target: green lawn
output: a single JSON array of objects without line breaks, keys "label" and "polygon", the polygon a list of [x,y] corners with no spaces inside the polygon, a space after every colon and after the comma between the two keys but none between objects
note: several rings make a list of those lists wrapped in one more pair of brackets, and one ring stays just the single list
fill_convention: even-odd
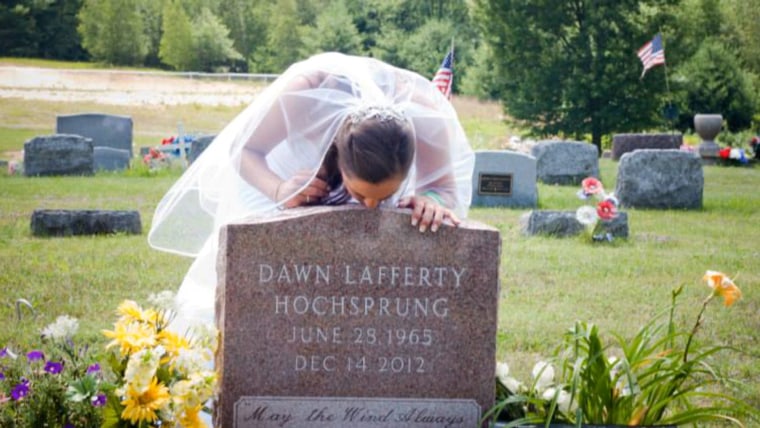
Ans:
[{"label": "green lawn", "polygon": [[[580,238],[523,237],[518,220],[527,210],[472,208],[469,218],[499,228],[502,237],[500,310],[497,358],[509,362],[515,376],[527,381],[531,367],[538,359],[547,358],[576,319],[596,323],[607,336],[613,331],[628,335],[669,304],[671,288],[686,284],[677,318],[684,329],[691,325],[708,290],[701,278],[707,269],[720,270],[735,278],[745,297],[729,309],[713,301],[696,340],[732,345],[739,351],[717,356],[714,364],[742,382],[737,393],[760,408],[760,346],[757,339],[760,328],[760,228],[757,220],[760,216],[760,168],[705,167],[704,209],[690,211],[628,210],[631,239],[593,245]],[[149,293],[169,289],[176,290],[191,260],[152,250],[145,241],[154,208],[164,193],[180,175],[176,171],[149,177],[139,169],[123,174],[99,174],[93,177],[30,178],[0,174],[0,286],[2,290],[0,344],[35,341],[40,328],[64,313],[80,319],[82,338],[103,345],[100,330],[111,326],[117,304],[128,297],[143,302]],[[157,144],[163,136],[174,135],[178,122],[192,124],[194,131],[216,132],[243,107],[162,106],[134,108],[75,103],[51,103],[0,98],[0,159],[6,158],[4,153],[21,150],[26,138],[53,131],[55,114],[91,111],[129,115],[135,120],[135,146]],[[106,209],[138,209],[143,223],[143,235],[60,238],[32,238],[29,225],[33,210],[47,208]],[[514,131],[502,122],[498,106],[455,99],[468,135],[477,149],[497,149]],[[575,195],[577,187],[539,185],[539,208],[574,210],[582,203]],[[618,164],[603,158],[599,165],[604,186],[613,190]],[[14,304],[18,298],[28,299],[36,309],[36,318],[23,309],[19,321]]]}]

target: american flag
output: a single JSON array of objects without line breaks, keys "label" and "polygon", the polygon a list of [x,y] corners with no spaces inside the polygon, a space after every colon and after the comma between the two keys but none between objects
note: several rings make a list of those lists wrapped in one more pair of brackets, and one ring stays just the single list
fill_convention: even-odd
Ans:
[{"label": "american flag", "polygon": [[657,34],[653,39],[641,47],[638,51],[638,55],[644,67],[641,77],[643,77],[647,70],[655,66],[665,64],[665,55],[661,35]]},{"label": "american flag", "polygon": [[432,82],[449,100],[451,97],[451,92],[453,81],[453,69],[454,49],[452,47],[444,59],[440,67],[433,78]]}]

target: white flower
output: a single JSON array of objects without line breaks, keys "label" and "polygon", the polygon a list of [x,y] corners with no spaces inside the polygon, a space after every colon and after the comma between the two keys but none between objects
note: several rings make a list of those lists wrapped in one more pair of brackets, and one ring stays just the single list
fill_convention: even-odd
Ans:
[{"label": "white flower", "polygon": [[570,409],[571,394],[564,390],[557,391],[554,387],[550,387],[545,390],[541,396],[542,399],[548,401],[554,400],[556,394],[557,409],[564,413],[568,413]]},{"label": "white flower", "polygon": [[174,310],[175,301],[174,303],[175,294],[170,290],[164,290],[158,293],[151,293],[148,298],[148,302],[152,305],[158,308],[166,310]]},{"label": "white flower", "polygon": [[516,393],[518,392],[526,389],[524,385],[519,381],[516,379],[512,377],[509,376],[504,379],[502,379],[502,382],[511,392]]},{"label": "white flower", "polygon": [[185,374],[197,372],[209,366],[210,362],[204,352],[193,349],[180,349],[177,356],[174,360],[174,365],[179,372]]},{"label": "white flower", "polygon": [[131,385],[136,392],[141,393],[147,389],[159,366],[160,359],[165,352],[163,347],[159,346],[155,348],[145,348],[131,355],[128,361],[124,376],[126,383]]},{"label": "white flower", "polygon": [[590,226],[596,223],[598,216],[595,208],[588,205],[580,206],[576,211],[576,219],[582,224],[586,226]]},{"label": "white flower", "polygon": [[66,315],[58,316],[55,322],[50,324],[41,330],[42,336],[55,340],[64,340],[71,339],[77,331],[79,326],[79,323],[77,319]]},{"label": "white flower", "polygon": [[496,367],[496,375],[502,382],[502,384],[507,377],[508,377],[509,373],[509,367],[507,363],[503,362],[497,362]]},{"label": "white flower", "polygon": [[544,361],[540,361],[536,363],[532,370],[532,376],[535,381],[535,388],[538,392],[543,391],[553,384],[554,376],[554,369],[552,365]]}]

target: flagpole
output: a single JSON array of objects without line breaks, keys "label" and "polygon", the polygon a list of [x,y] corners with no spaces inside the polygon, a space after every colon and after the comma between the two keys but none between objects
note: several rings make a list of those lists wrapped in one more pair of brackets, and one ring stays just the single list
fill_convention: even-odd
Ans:
[{"label": "flagpole", "polygon": [[[672,110],[672,98],[670,90],[669,83],[667,68],[667,58],[663,63],[664,70],[664,74],[666,86],[666,91],[667,97],[668,105]],[[671,131],[674,132],[675,128],[674,121],[675,123],[675,118],[669,118],[671,126]],[[663,37],[662,39],[662,48],[665,53],[665,42]],[[662,30],[660,28],[660,34],[663,34]],[[667,114],[670,115],[670,110]]]}]

